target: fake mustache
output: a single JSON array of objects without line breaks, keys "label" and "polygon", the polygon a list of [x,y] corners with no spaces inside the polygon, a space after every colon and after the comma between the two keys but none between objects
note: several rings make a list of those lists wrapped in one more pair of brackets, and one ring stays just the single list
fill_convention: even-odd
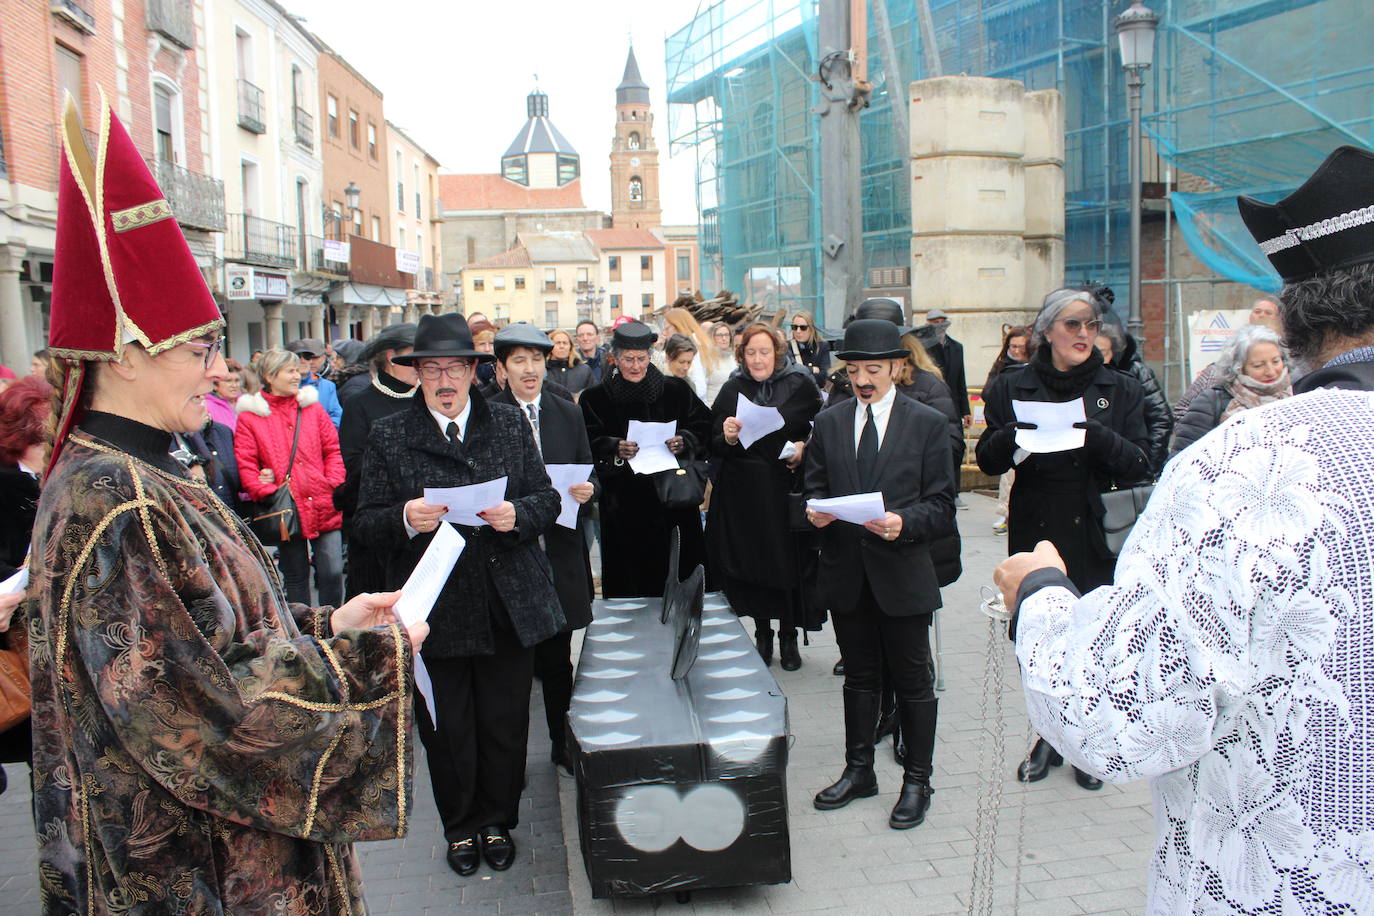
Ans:
[{"label": "fake mustache", "polygon": [[876,386],[871,384],[867,384],[865,385],[860,385],[855,387],[855,391],[867,395],[871,394],[876,390]]},{"label": "fake mustache", "polygon": [[453,396],[457,394],[457,389],[449,387],[436,390],[436,396],[439,397]]}]

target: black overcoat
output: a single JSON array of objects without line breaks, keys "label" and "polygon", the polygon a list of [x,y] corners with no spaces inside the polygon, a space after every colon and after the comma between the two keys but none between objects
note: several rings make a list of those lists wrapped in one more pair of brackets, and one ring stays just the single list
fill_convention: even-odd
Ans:
[{"label": "black overcoat", "polygon": [[[804,366],[779,378],[769,403],[781,412],[785,425],[745,448],[739,443],[728,445],[723,434],[724,420],[737,414],[739,395],[760,404],[760,383],[738,371],[724,383],[712,407],[710,444],[714,477],[711,506],[706,525],[706,536],[713,573],[771,589],[790,590],[798,587],[801,574],[802,546],[789,524],[789,493],[800,492],[800,472],[790,469],[778,457],[786,442],[808,441],[812,422],[821,407],[820,392]],[[771,617],[782,620],[780,607]]]},{"label": "black overcoat", "polygon": [[456,526],[468,543],[428,618],[431,629],[422,653],[428,657],[449,658],[494,654],[493,618],[504,609],[522,646],[531,647],[563,630],[566,623],[555,591],[549,563],[537,540],[555,523],[561,500],[551,485],[527,421],[510,405],[489,403],[474,389],[470,389],[471,412],[462,442],[449,443],[420,395],[411,400],[410,408],[374,423],[364,458],[354,533],[358,543],[383,555],[386,587],[401,588],[434,535],[427,533],[408,538],[402,517],[405,502],[423,496],[423,488],[464,486],[508,476],[506,499],[516,507],[516,529],[502,534],[487,526]]},{"label": "black overcoat", "polygon": [[963,344],[947,335],[942,343],[935,343],[927,347],[928,351],[941,370],[944,380],[950,391],[955,408],[960,412],[960,417],[969,415],[971,411],[967,385]]},{"label": "black overcoat", "polygon": [[1031,551],[1039,540],[1051,540],[1065,562],[1069,578],[1082,593],[1112,581],[1116,559],[1107,551],[1101,528],[1103,509],[1099,494],[1115,486],[1128,486],[1148,481],[1151,476],[1147,455],[1150,442],[1144,419],[1142,389],[1134,377],[1101,365],[1082,394],[1087,418],[1105,426],[1111,436],[1104,448],[1089,448],[1046,454],[1032,454],[1014,465],[1016,426],[1012,400],[1061,402],[1074,399],[1051,392],[1033,365],[1009,367],[984,394],[986,428],[976,447],[977,463],[984,473],[997,476],[1014,467],[1016,473],[1010,497],[1008,524],[1008,553]]},{"label": "black overcoat", "polygon": [[[591,602],[594,595],[589,552],[582,528],[569,529],[555,524],[544,533],[544,548],[552,570],[556,590],[569,630],[587,626],[592,619]],[[540,450],[545,464],[594,464],[582,412],[575,404],[546,391],[541,393],[539,402]],[[519,407],[508,387],[492,401]],[[590,516],[590,501],[579,510],[579,520]],[[597,480],[594,470],[589,480],[596,486]]]},{"label": "black overcoat", "polygon": [[1169,454],[1170,459],[1205,435],[1220,424],[1222,415],[1234,396],[1224,384],[1207,389],[1192,399],[1185,414],[1176,424]]},{"label": "black overcoat", "polygon": [[38,480],[17,466],[0,467],[0,579],[8,578],[21,566],[29,550],[40,492]]},{"label": "black overcoat", "polygon": [[583,391],[580,401],[602,490],[600,505],[602,565],[602,595],[607,598],[662,596],[672,527],[681,529],[680,570],[684,576],[706,560],[705,546],[698,507],[667,510],[660,503],[650,476],[634,474],[628,463],[617,458],[618,443],[626,437],[629,421],[664,422],[675,421],[688,450],[681,457],[705,458],[711,414],[685,380],[663,375],[661,396],[649,402],[642,400],[617,400],[612,395],[609,381]]},{"label": "black overcoat", "polygon": [[[955,530],[955,482],[948,449],[947,419],[937,411],[897,393],[878,453],[876,489],[882,492],[886,509],[903,517],[902,532],[890,542],[859,525],[836,521],[822,529],[820,576],[823,593],[833,614],[854,612],[866,577],[882,612],[890,616],[927,615],[942,606],[939,584],[930,549],[931,543]],[[859,481],[854,426],[857,401],[852,399],[819,412],[805,460],[805,494],[810,499],[869,492]]]},{"label": "black overcoat", "polygon": [[1174,430],[1175,420],[1173,409],[1165,397],[1155,373],[1144,361],[1135,338],[1128,334],[1125,339],[1125,345],[1122,353],[1113,355],[1112,367],[1131,376],[1140,384],[1142,391],[1142,411],[1149,441],[1149,446],[1146,453],[1154,476],[1158,477],[1170,453],[1170,441]]}]

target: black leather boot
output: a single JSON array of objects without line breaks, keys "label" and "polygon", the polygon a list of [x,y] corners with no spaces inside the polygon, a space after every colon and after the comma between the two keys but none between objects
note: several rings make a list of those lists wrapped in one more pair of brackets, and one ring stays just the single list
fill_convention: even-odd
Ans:
[{"label": "black leather boot", "polygon": [[930,782],[933,771],[933,756],[939,700],[919,701],[900,700],[899,705],[901,734],[906,738],[903,782],[898,800],[889,818],[889,827],[899,830],[910,829],[922,823],[930,806],[933,793]]},{"label": "black leather boot", "polygon": [[789,627],[785,628],[780,626],[779,633],[779,652],[781,668],[786,671],[794,671],[800,669],[802,662],[799,651],[797,629]]},{"label": "black leather boot", "polygon": [[904,765],[907,751],[905,738],[902,727],[899,720],[898,728],[893,732],[892,741],[892,747],[895,761],[900,765]]},{"label": "black leather boot", "polygon": [[857,798],[872,797],[879,792],[874,768],[874,728],[880,704],[879,692],[856,690],[846,687],[843,691],[845,726],[845,769],[837,781],[819,792],[814,799],[814,806],[821,810],[834,810],[845,806]]},{"label": "black leather boot", "polygon": [[773,632],[766,622],[758,622],[756,626],[756,646],[765,667],[770,666],[773,658]]},{"label": "black leather boot", "polygon": [[1039,738],[1028,757],[1017,768],[1017,779],[1022,782],[1034,782],[1044,779],[1050,767],[1056,767],[1062,764],[1062,756],[1043,739]]},{"label": "black leather boot", "polygon": [[1103,782],[1094,776],[1074,766],[1074,773],[1077,784],[1085,790],[1096,791],[1102,788]]},{"label": "black leather boot", "polygon": [[895,734],[898,726],[898,716],[896,696],[890,685],[885,678],[881,698],[880,714],[876,728],[874,740],[875,744],[881,742],[883,738]]}]

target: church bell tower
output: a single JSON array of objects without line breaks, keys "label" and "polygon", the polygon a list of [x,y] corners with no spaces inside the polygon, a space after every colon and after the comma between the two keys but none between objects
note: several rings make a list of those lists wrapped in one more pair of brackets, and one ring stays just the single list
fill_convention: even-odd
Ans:
[{"label": "church bell tower", "polygon": [[621,84],[616,88],[616,126],[610,158],[611,166],[612,228],[660,228],[662,221],[659,182],[658,150],[652,134],[653,117],[650,106],[649,88],[641,76],[632,47],[629,52]]}]

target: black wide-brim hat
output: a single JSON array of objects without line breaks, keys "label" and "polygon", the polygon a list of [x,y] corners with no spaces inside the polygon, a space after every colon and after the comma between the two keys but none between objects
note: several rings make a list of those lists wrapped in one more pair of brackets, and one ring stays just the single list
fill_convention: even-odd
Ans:
[{"label": "black wide-brim hat", "polygon": [[467,322],[463,315],[456,313],[441,315],[422,315],[416,329],[412,352],[392,359],[396,364],[411,365],[423,358],[471,358],[481,361],[494,361],[494,354],[476,350]]},{"label": "black wide-brim hat", "polygon": [[1273,205],[1248,197],[1236,198],[1240,215],[1262,251],[1286,283],[1302,281],[1324,271],[1339,270],[1374,261],[1374,152],[1352,146],[1338,147],[1297,190]]},{"label": "black wide-brim hat", "polygon": [[838,359],[849,361],[866,361],[907,358],[910,352],[901,344],[900,328],[889,320],[872,318],[856,318],[846,326],[841,349],[834,354]]},{"label": "black wide-brim hat", "polygon": [[367,362],[386,350],[397,350],[413,347],[417,328],[414,322],[401,322],[383,328],[364,344],[356,359],[358,363]]},{"label": "black wide-brim hat", "polygon": [[911,332],[913,328],[905,323],[906,318],[904,307],[898,302],[890,298],[869,298],[860,303],[855,309],[854,314],[845,322],[846,326],[853,321],[865,319],[878,319],[887,320],[898,327],[900,336]]}]

